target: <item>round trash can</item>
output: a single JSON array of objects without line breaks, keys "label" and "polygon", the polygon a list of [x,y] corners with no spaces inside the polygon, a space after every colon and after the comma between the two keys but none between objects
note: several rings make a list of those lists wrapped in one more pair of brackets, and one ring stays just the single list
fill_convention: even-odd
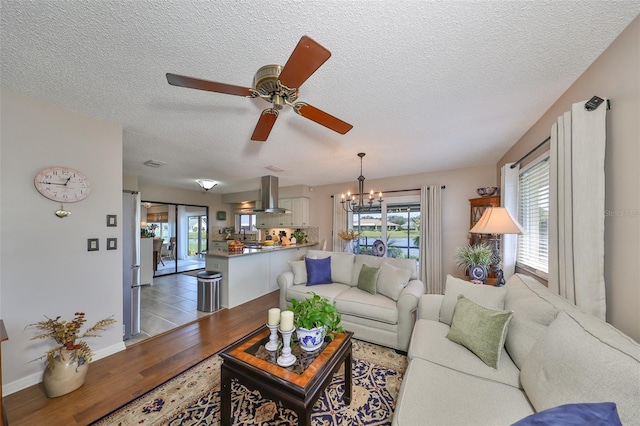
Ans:
[{"label": "round trash can", "polygon": [[220,272],[214,271],[204,271],[197,274],[197,310],[204,312],[213,312],[220,309],[219,289],[222,276]]}]

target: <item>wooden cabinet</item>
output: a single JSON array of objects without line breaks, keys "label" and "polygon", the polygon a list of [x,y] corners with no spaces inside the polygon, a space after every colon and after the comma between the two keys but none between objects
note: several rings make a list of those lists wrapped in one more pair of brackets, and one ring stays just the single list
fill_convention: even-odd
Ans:
[{"label": "wooden cabinet", "polygon": [[[490,196],[488,197],[482,197],[470,199],[470,229],[478,222],[487,207],[500,207],[500,196]],[[476,244],[489,241],[489,234],[475,234],[469,233],[469,244]]]},{"label": "wooden cabinet", "polygon": [[309,227],[309,199],[304,197],[292,199],[292,205],[291,209],[293,212],[292,222],[292,226],[297,227]]}]

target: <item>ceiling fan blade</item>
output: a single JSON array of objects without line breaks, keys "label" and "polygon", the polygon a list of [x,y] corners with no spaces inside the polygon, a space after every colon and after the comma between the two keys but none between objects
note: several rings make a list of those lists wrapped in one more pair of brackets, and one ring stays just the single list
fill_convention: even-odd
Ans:
[{"label": "ceiling fan blade", "polygon": [[166,73],[166,77],[169,84],[176,86],[196,89],[233,95],[249,97],[253,97],[252,89],[233,85],[209,81],[185,76],[170,73]]},{"label": "ceiling fan blade", "polygon": [[354,127],[353,126],[317,108],[303,102],[299,102],[294,105],[294,110],[300,115],[341,134],[345,134]]},{"label": "ceiling fan blade", "polygon": [[278,111],[274,109],[270,108],[263,111],[257,124],[252,135],[251,140],[258,141],[266,141],[276,120],[278,116]]},{"label": "ceiling fan blade", "polygon": [[307,36],[303,36],[292,53],[282,70],[278,78],[282,84],[290,88],[299,88],[322,64],[328,60],[331,55],[330,51],[325,48]]}]

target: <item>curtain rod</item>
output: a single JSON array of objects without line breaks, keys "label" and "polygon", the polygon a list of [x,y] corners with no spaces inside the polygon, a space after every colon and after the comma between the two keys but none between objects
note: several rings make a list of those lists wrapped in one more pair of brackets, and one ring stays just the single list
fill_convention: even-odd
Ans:
[{"label": "curtain rod", "polygon": [[[389,193],[406,192],[419,191],[422,189],[418,188],[415,188],[417,189],[406,189],[398,190],[382,191],[384,195],[385,194]],[[440,187],[442,188],[440,189],[444,189],[447,187],[444,185]],[[329,197],[334,198],[334,194]],[[351,194],[354,195],[360,195],[358,194]]]},{"label": "curtain rod", "polygon": [[543,141],[531,150],[518,160],[511,165],[510,168],[512,169],[514,168],[525,159],[532,154],[546,143],[551,140],[551,136],[549,136]]},{"label": "curtain rod", "polygon": [[[585,103],[585,109],[588,111],[592,111],[598,108],[605,100],[597,96],[593,96],[590,100]],[[547,142],[552,138],[550,136],[542,142],[522,157],[510,166],[511,170],[512,169],[533,153]],[[606,106],[607,110],[611,110],[611,104],[608,98],[606,101]]]}]

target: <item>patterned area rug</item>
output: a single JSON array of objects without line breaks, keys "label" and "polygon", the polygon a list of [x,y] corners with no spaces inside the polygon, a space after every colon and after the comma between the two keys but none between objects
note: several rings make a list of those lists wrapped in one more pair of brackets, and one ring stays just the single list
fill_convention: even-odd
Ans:
[{"label": "patterned area rug", "polygon": [[[390,425],[396,399],[407,363],[406,357],[386,348],[353,339],[353,375],[351,404],[347,406],[343,403],[344,377],[342,369],[335,374],[331,383],[313,407],[312,425]],[[95,426],[114,425],[219,425],[220,401],[220,367],[222,360],[218,355],[214,355],[94,423]],[[235,382],[232,388],[232,413],[234,425],[298,425],[297,416],[293,411],[283,407],[277,402],[262,398],[259,392],[250,390]]]}]

